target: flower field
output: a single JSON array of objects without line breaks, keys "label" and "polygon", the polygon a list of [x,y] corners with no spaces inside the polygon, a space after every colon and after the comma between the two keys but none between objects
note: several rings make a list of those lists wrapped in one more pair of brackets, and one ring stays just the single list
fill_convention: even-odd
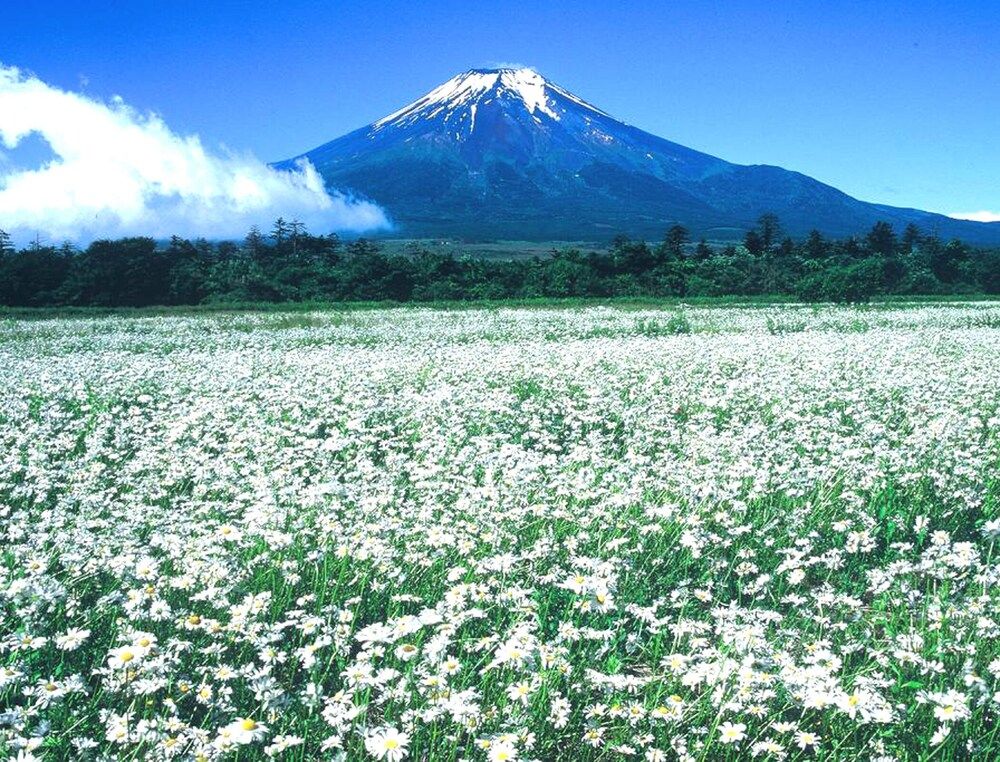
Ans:
[{"label": "flower field", "polygon": [[454,760],[997,759],[1000,755],[1000,548],[1000,303],[890,307],[732,307],[318,311],[0,320],[0,759],[385,759]]}]

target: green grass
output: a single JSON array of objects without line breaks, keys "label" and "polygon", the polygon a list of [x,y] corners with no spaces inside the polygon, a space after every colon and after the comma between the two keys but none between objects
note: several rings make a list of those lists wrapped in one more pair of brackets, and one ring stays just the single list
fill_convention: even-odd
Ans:
[{"label": "green grass", "polygon": [[[519,309],[577,309],[585,307],[606,306],[621,310],[653,309],[686,305],[709,308],[756,307],[795,304],[795,298],[786,296],[728,296],[724,297],[606,297],[532,298],[501,300],[438,301],[416,302],[253,302],[125,308],[81,307],[0,307],[0,319],[19,320],[42,320],[72,318],[180,316],[253,312],[261,314],[316,311],[345,312],[391,309],[478,310]],[[882,309],[953,303],[996,302],[1000,297],[985,295],[970,296],[891,296],[875,298],[871,302],[854,306],[855,309],[877,311]]]}]

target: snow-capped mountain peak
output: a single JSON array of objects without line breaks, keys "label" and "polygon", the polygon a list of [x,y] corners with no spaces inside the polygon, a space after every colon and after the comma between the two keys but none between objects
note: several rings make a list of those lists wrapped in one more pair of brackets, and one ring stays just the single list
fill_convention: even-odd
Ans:
[{"label": "snow-capped mountain peak", "polygon": [[[678,220],[698,234],[719,237],[739,236],[765,212],[777,213],[789,234],[804,235],[813,227],[830,236],[852,235],[870,228],[876,220],[890,221],[899,231],[911,222],[970,240],[997,240],[997,227],[988,230],[985,223],[961,222],[919,211],[866,204],[806,176],[771,166],[741,166],[672,142],[623,123],[527,67],[473,69],[460,73],[394,113],[275,166],[291,169],[302,159],[310,161],[331,188],[345,189],[380,203],[396,222],[400,236],[495,238],[547,240],[592,240],[620,233],[658,237]],[[665,110],[675,106],[654,92]]]},{"label": "snow-capped mountain peak", "polygon": [[542,116],[559,121],[566,106],[560,108],[560,99],[565,99],[578,106],[606,117],[607,114],[550,81],[531,68],[497,68],[493,69],[474,69],[461,73],[409,104],[371,125],[373,132],[388,126],[398,127],[410,125],[423,120],[439,119],[447,122],[457,115],[463,118],[470,113],[473,121],[478,107],[500,100],[519,102],[535,119]]}]

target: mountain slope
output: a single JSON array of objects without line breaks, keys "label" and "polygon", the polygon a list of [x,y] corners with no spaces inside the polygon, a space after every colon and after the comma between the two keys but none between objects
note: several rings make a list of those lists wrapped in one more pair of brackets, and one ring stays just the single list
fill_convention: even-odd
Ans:
[{"label": "mountain slope", "polygon": [[312,161],[329,186],[353,191],[384,205],[397,224],[397,233],[413,238],[426,236],[542,240],[595,240],[621,233],[659,237],[668,226],[680,221],[697,233],[719,238],[736,237],[764,212],[775,212],[791,234],[802,234],[815,227],[830,235],[849,235],[865,231],[883,218],[900,228],[912,221],[945,237],[960,236],[973,243],[1000,242],[1000,224],[966,222],[924,212],[864,203],[802,174],[770,166],[740,166],[682,146],[623,123],[529,69],[474,69],[455,77],[393,114],[277,166],[286,168],[302,157]]}]

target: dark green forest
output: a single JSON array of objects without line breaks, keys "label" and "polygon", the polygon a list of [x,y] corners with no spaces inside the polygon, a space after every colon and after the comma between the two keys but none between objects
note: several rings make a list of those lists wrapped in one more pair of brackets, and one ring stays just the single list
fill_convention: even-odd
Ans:
[{"label": "dark green forest", "polygon": [[279,219],[267,235],[254,227],[242,242],[213,242],[175,237],[165,243],[142,237],[95,241],[82,250],[68,243],[57,247],[34,244],[17,250],[0,230],[0,304],[8,306],[81,306],[126,307],[264,302],[496,300],[544,297],[638,297],[783,296],[809,301],[862,301],[888,295],[955,295],[1000,294],[1000,250],[976,249],[957,240],[944,241],[911,225],[899,233],[887,223],[879,222],[866,235],[830,241],[815,231],[802,241],[785,236],[775,215],[764,215],[740,244],[719,245],[690,241],[687,229],[675,224],[657,244],[617,236],[602,253],[553,248],[550,256],[524,260],[498,260],[437,254],[415,247],[402,254],[388,255],[376,240],[342,240],[335,235],[311,235],[300,222]]}]

